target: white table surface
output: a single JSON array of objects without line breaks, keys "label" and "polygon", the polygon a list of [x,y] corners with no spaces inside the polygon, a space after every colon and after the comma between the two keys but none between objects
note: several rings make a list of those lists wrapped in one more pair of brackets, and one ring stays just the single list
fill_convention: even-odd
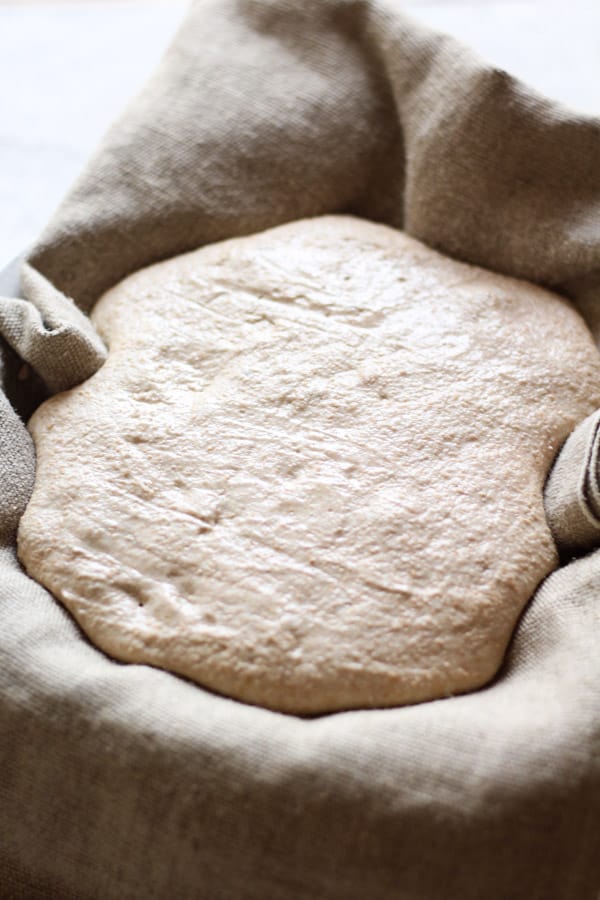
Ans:
[{"label": "white table surface", "polygon": [[[0,0],[0,269],[33,241],[112,119],[137,92],[163,52],[185,12],[187,2],[141,2],[6,3]],[[487,59],[510,71],[542,92],[581,111],[600,115],[600,0],[519,0],[455,2],[450,0],[404,0],[403,7],[414,16],[465,41]]]}]

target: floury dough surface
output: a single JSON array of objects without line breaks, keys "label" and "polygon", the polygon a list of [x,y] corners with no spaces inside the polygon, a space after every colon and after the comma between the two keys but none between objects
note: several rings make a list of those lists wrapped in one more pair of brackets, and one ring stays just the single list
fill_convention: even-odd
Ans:
[{"label": "floury dough surface", "polygon": [[86,383],[43,404],[30,423],[38,454],[37,484],[19,532],[19,555],[28,572],[65,604],[94,643],[121,660],[162,666],[237,699],[296,714],[408,703],[478,688],[496,674],[519,614],[541,580],[558,564],[544,514],[541,491],[553,457],[574,425],[600,405],[600,358],[582,320],[564,300],[539,288],[449,260],[389,227],[334,216],[294,223],[199,250],[138,272],[104,295],[92,315],[111,352],[105,366]]}]

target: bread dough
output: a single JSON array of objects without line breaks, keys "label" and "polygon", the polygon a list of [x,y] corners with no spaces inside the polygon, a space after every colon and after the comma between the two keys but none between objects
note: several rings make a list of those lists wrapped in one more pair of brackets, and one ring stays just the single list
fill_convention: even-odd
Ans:
[{"label": "bread dough", "polygon": [[438,698],[482,686],[497,672],[519,614],[539,583],[558,563],[545,518],[541,493],[552,459],[574,425],[600,405],[600,358],[584,323],[564,299],[534,286],[450,260],[396,230],[346,216],[331,216],[288,224],[253,236],[216,244],[137,272],[102,297],[92,317],[109,348],[108,361],[89,381],[44,403],[30,422],[39,458],[35,489],[19,530],[19,556],[28,572],[64,603],[93,642],[117,659],[165,668],[233,698],[296,714],[393,705]]}]

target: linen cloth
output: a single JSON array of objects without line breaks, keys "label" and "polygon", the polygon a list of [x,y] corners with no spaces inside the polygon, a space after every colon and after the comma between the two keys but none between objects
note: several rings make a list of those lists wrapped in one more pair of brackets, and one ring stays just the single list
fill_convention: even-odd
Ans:
[{"label": "linen cloth", "polygon": [[589,527],[600,507],[569,524],[569,516],[597,494],[580,487],[597,484],[596,419],[583,424],[584,439],[569,439],[547,489],[548,512],[565,564],[544,582],[519,623],[504,666],[492,685],[471,694],[405,708],[348,712],[302,720],[222,698],[161,670],[115,662],[90,645],[64,608],[20,570],[15,553],[16,528],[34,482],[34,451],[18,410],[86,378],[102,364],[106,351],[85,315],[106,288],[139,267],[216,240],[323,213],[350,212],[390,224],[457,258],[556,288],[574,299],[597,334],[600,280],[600,121],[571,113],[479,60],[455,41],[416,25],[390,0],[205,0],[195,3],[157,71],[110,131],[23,265],[20,298],[3,298],[0,307],[5,397],[1,397],[0,590],[0,896],[9,898],[305,900],[453,900],[597,900],[600,889],[600,555]]}]

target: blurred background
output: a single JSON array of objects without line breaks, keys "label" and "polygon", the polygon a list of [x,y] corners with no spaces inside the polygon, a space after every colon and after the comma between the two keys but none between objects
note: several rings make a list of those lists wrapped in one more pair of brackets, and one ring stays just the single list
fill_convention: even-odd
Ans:
[{"label": "blurred background", "polygon": [[[0,270],[33,241],[109,124],[139,88],[154,67],[189,6],[181,0],[21,0],[0,0]],[[453,34],[490,61],[508,70],[541,92],[584,113],[600,115],[600,0],[459,0],[396,0],[410,15],[435,28]]]}]

